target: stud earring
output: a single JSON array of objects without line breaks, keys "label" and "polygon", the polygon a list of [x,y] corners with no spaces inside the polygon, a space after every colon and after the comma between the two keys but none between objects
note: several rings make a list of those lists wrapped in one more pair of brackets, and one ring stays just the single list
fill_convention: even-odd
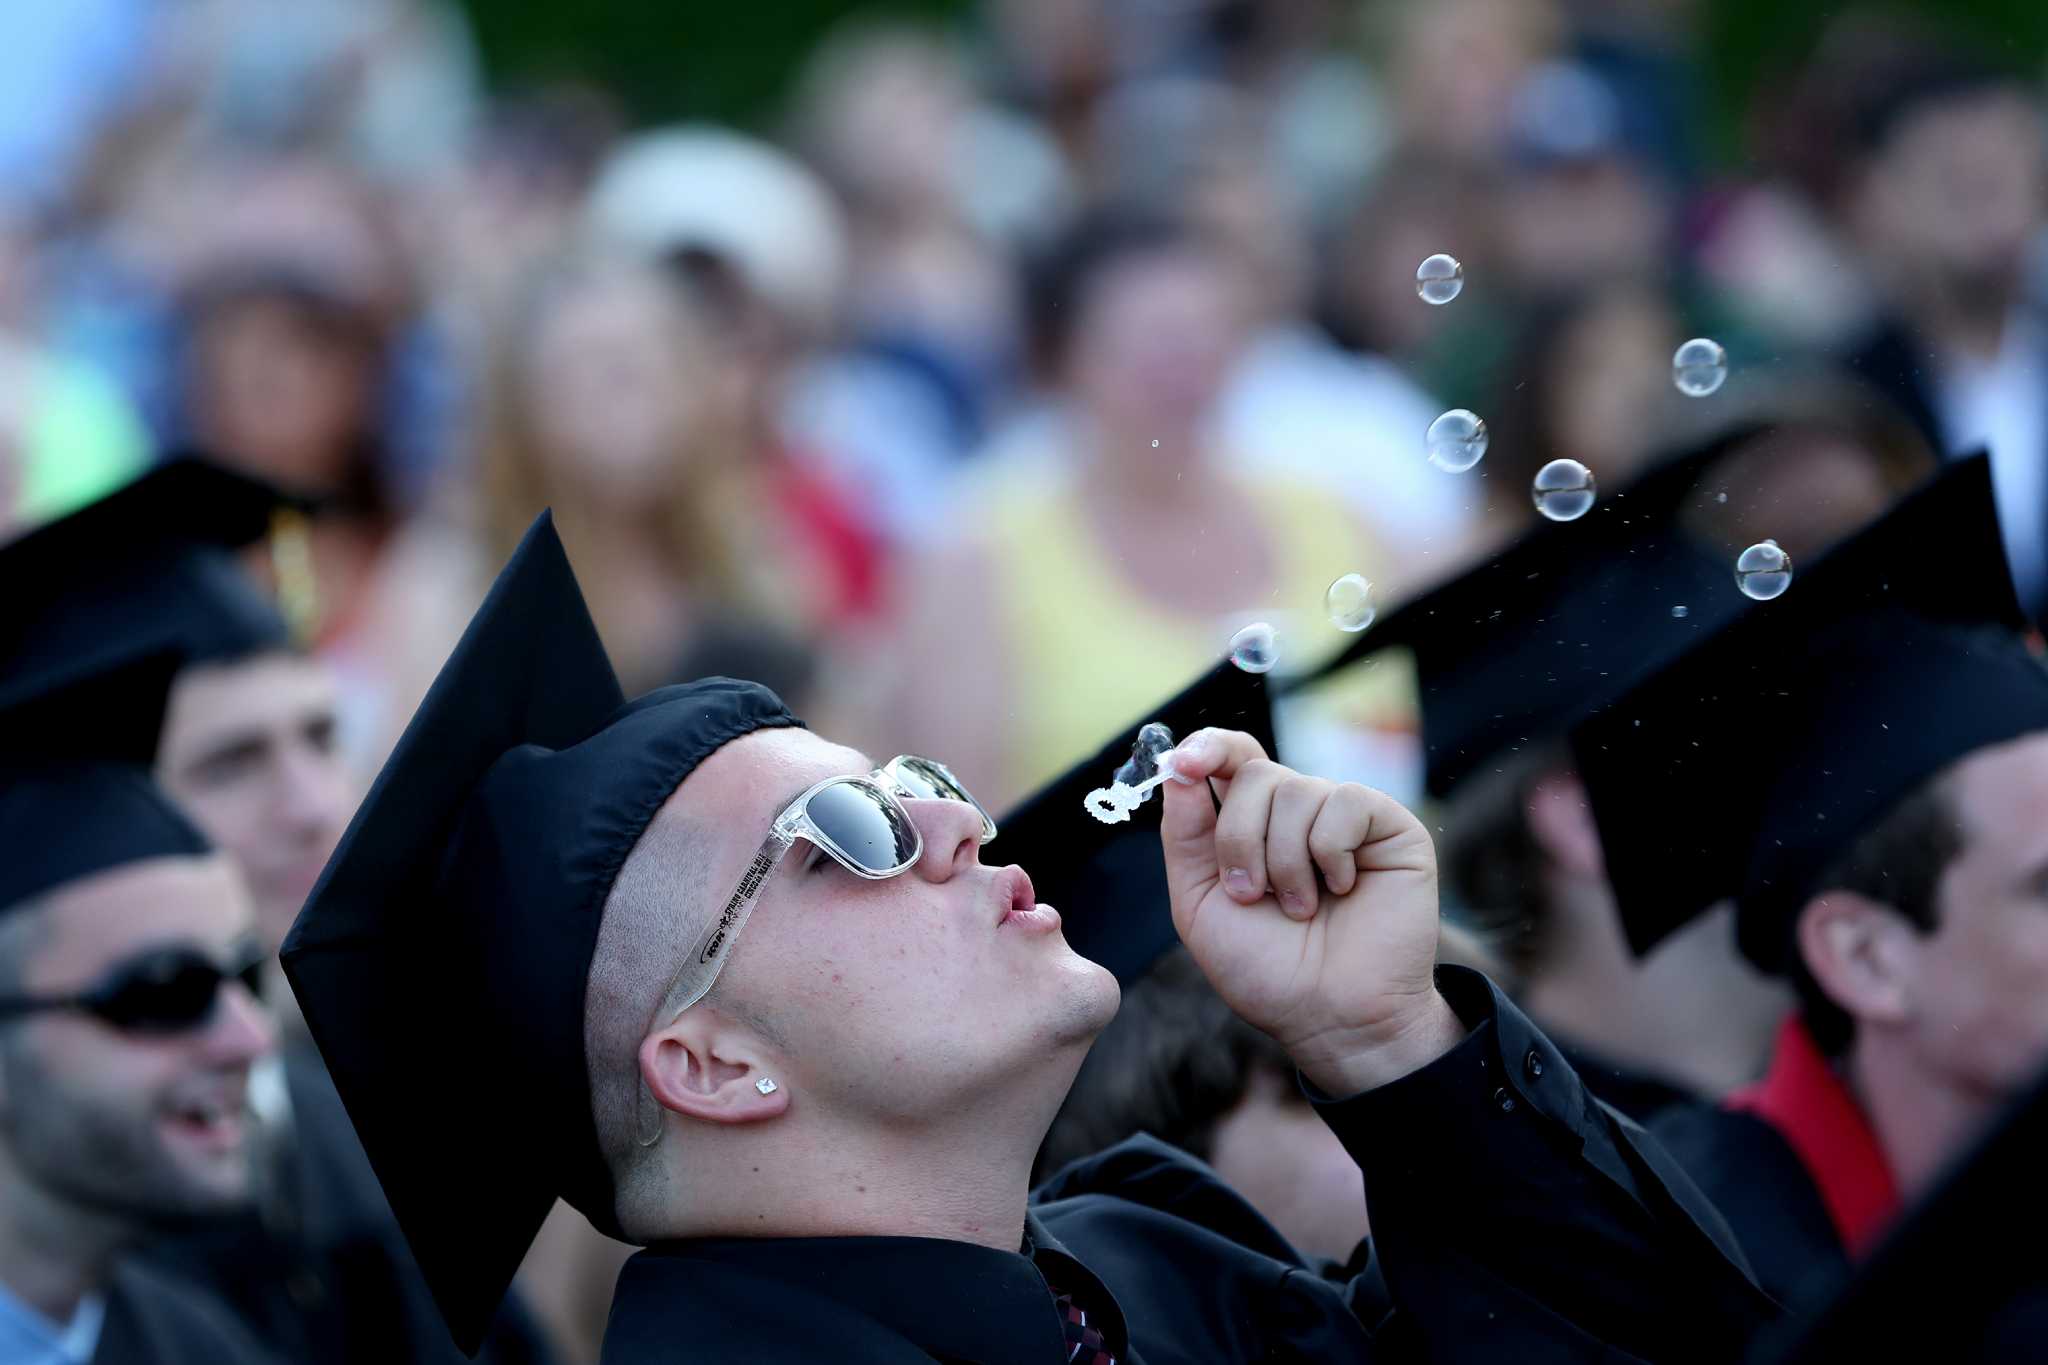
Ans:
[{"label": "stud earring", "polygon": [[756,1082],[756,1090],[764,1096],[774,1094],[778,1088],[777,1084],[773,1079],[764,1077]]}]

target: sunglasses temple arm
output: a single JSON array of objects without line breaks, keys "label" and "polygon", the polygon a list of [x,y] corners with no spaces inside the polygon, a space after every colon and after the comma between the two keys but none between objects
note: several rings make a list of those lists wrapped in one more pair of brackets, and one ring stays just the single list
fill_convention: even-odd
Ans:
[{"label": "sunglasses temple arm", "polygon": [[[701,1000],[715,982],[735,939],[748,919],[761,887],[795,841],[794,835],[778,826],[763,842],[730,898],[683,963],[670,1000],[665,1004],[663,1014],[669,1020]],[[686,993],[681,993],[686,982],[696,981]]]}]

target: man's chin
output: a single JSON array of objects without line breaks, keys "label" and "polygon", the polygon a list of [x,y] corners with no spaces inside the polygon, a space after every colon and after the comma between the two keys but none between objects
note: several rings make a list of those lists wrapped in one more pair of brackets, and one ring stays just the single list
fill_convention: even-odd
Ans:
[{"label": "man's chin", "polygon": [[1074,952],[1072,956],[1072,980],[1068,982],[1063,1003],[1068,1007],[1054,1017],[1055,1046],[1091,1044],[1114,1018],[1120,1005],[1120,988],[1112,972],[1097,963]]}]

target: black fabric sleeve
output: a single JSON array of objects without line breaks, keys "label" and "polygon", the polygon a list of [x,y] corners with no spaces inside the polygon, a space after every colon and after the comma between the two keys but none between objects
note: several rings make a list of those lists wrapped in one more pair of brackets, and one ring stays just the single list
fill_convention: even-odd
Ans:
[{"label": "black fabric sleeve", "polygon": [[1341,1100],[1303,1088],[1364,1173],[1376,1262],[1396,1306],[1393,1340],[1414,1341],[1434,1360],[1733,1360],[1779,1309],[1753,1282],[1728,1226],[1693,1184],[1643,1130],[1592,1098],[1555,1046],[1481,973],[1446,966],[1438,972],[1438,987],[1471,1034],[1436,1062],[1387,1085]]}]

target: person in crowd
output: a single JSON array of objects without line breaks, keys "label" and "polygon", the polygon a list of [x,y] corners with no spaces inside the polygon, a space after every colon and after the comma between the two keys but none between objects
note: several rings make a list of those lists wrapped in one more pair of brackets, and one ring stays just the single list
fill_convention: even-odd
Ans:
[{"label": "person in crowd", "polygon": [[978,98],[965,54],[937,33],[857,18],[827,36],[809,58],[792,101],[792,141],[835,191],[846,212],[849,269],[839,333],[793,373],[783,415],[795,438],[819,457],[893,543],[916,543],[943,503],[956,466],[982,444],[986,430],[1019,378],[1021,325],[1010,252],[1044,238],[1064,216],[1071,195],[1058,154],[1032,125]]},{"label": "person in crowd", "polygon": [[[1767,1289],[1794,1308],[1813,1308],[1838,1286],[1896,1218],[2048,1060],[2048,924],[2040,913],[2041,820],[2048,793],[2048,668],[2013,628],[2022,621],[1999,540],[1986,457],[1961,462],[1809,570],[1778,601],[1762,603],[1580,727],[1573,746],[1631,941],[1641,951],[1715,903],[1733,899],[1739,946],[1754,964],[1793,981],[1801,1006],[1784,1024],[1767,1075],[1721,1106],[1668,1109],[1652,1123],[1733,1224]],[[1946,547],[1939,576],[1900,571],[1929,543]]]},{"label": "person in crowd", "polygon": [[2021,76],[1963,55],[1923,33],[1899,32],[1859,53],[1848,98],[1853,155],[1834,209],[1869,269],[1885,308],[1873,328],[1845,347],[1846,360],[1912,414],[1939,449],[1952,456],[1986,446],[1995,465],[2001,523],[2021,598],[2034,611],[2048,604],[2048,378],[2048,333],[2032,290],[2031,263],[2048,211],[2048,154],[2038,93]]},{"label": "person in crowd", "polygon": [[257,1130],[243,1115],[252,1070],[275,1046],[274,1027],[256,997],[264,960],[248,895],[230,859],[213,848],[147,777],[170,669],[162,658],[101,670],[77,656],[50,670],[8,673],[0,729],[0,933],[0,1357],[72,1365],[253,1365],[271,1359],[222,1305],[128,1255],[166,1229],[247,1209],[259,1188]]},{"label": "person in crowd", "polygon": [[[1242,338],[1241,276],[1208,239],[1178,221],[1136,211],[1109,210],[1081,222],[1047,259],[1047,275],[1034,292],[1049,373],[1074,397],[1069,449],[1016,458],[963,500],[951,525],[905,573],[907,602],[895,711],[897,728],[923,747],[959,754],[969,770],[987,773],[1000,801],[1056,773],[1093,741],[1107,717],[1127,714],[1223,654],[1236,628],[1279,607],[1319,602],[1332,579],[1351,571],[1384,580],[1389,566],[1355,519],[1322,489],[1236,473],[1213,444],[1209,421]],[[1064,684],[1080,659],[1088,659],[1085,687]],[[1011,718],[1005,727],[986,724],[991,713]]]},{"label": "person in crowd", "polygon": [[599,170],[585,208],[585,232],[601,248],[619,249],[667,264],[683,279],[708,322],[706,333],[725,379],[714,392],[739,462],[756,482],[765,514],[800,563],[811,619],[834,632],[857,635],[887,612],[884,545],[866,510],[785,420],[792,370],[834,331],[845,303],[848,248],[843,212],[817,177],[786,153],[754,138],[711,126],[689,125],[644,131],[617,147]]},{"label": "person in crowd", "polygon": [[[1283,769],[1239,731],[1200,731],[1175,750],[1161,836],[1174,927],[1232,1010],[1281,1043],[1375,1194],[1375,1266],[1349,1283],[1313,1274],[1225,1188],[1164,1148],[1126,1145],[1098,1159],[1085,1197],[1027,1201],[1029,1163],[1085,1051],[1117,1007],[1113,977],[1068,949],[1024,870],[979,863],[992,821],[945,767],[915,758],[875,762],[810,733],[764,688],[715,678],[624,701],[551,525],[542,517],[506,568],[390,761],[284,949],[287,974],[460,1345],[474,1346],[522,1250],[559,1194],[600,1226],[653,1245],[623,1272],[604,1349],[621,1362],[741,1354],[758,1359],[1145,1359],[1148,1353],[1334,1359],[1507,1352],[1526,1358],[1730,1351],[1773,1312],[1709,1230],[1718,1222],[1646,1139],[1587,1098],[1566,1062],[1479,974],[1438,968],[1433,853],[1419,822],[1381,794]],[[523,1096],[518,1143],[464,1140],[506,1095]]]},{"label": "person in crowd", "polygon": [[[765,651],[780,641],[795,650],[819,624],[822,610],[801,544],[774,513],[766,479],[749,461],[725,406],[726,367],[685,284],[656,262],[612,252],[586,252],[555,259],[531,281],[497,328],[480,441],[466,486],[449,486],[434,514],[406,528],[377,590],[373,629],[387,690],[380,709],[379,754],[387,750],[488,581],[488,564],[509,551],[524,524],[542,507],[552,507],[563,534],[589,565],[601,629],[625,676],[646,687],[665,683],[713,637],[731,640],[741,623]],[[801,674],[784,663],[777,676],[794,683]]]},{"label": "person in crowd", "polygon": [[[235,557],[237,550],[274,541],[281,496],[268,487],[190,458],[167,464],[115,494],[0,550],[0,569],[11,582],[38,585],[15,603],[0,651],[0,682],[87,667],[95,660],[161,655],[176,662],[161,720],[146,753],[164,793],[237,871],[239,900],[254,904],[254,974],[275,979],[275,952],[341,833],[358,789],[335,747],[334,689],[326,667],[300,647],[282,612]],[[249,1099],[262,1196],[250,1207],[154,1242],[144,1252],[167,1275],[207,1288],[280,1357],[297,1361],[453,1359],[433,1309],[330,1084],[287,999],[279,1011],[284,1037],[275,1062],[258,1069]],[[492,1343],[491,1359],[524,1362],[544,1357],[517,1303],[509,1306]]]},{"label": "person in crowd", "polygon": [[1525,529],[1535,518],[1527,493],[1536,472],[1555,458],[1575,458],[1618,487],[1633,478],[1670,438],[1677,398],[1672,389],[1669,358],[1685,335],[1672,298],[1652,281],[1620,275],[1583,289],[1550,297],[1532,306],[1499,370],[1498,390],[1485,406],[1492,438],[1482,470],[1488,531],[1503,539]]}]

